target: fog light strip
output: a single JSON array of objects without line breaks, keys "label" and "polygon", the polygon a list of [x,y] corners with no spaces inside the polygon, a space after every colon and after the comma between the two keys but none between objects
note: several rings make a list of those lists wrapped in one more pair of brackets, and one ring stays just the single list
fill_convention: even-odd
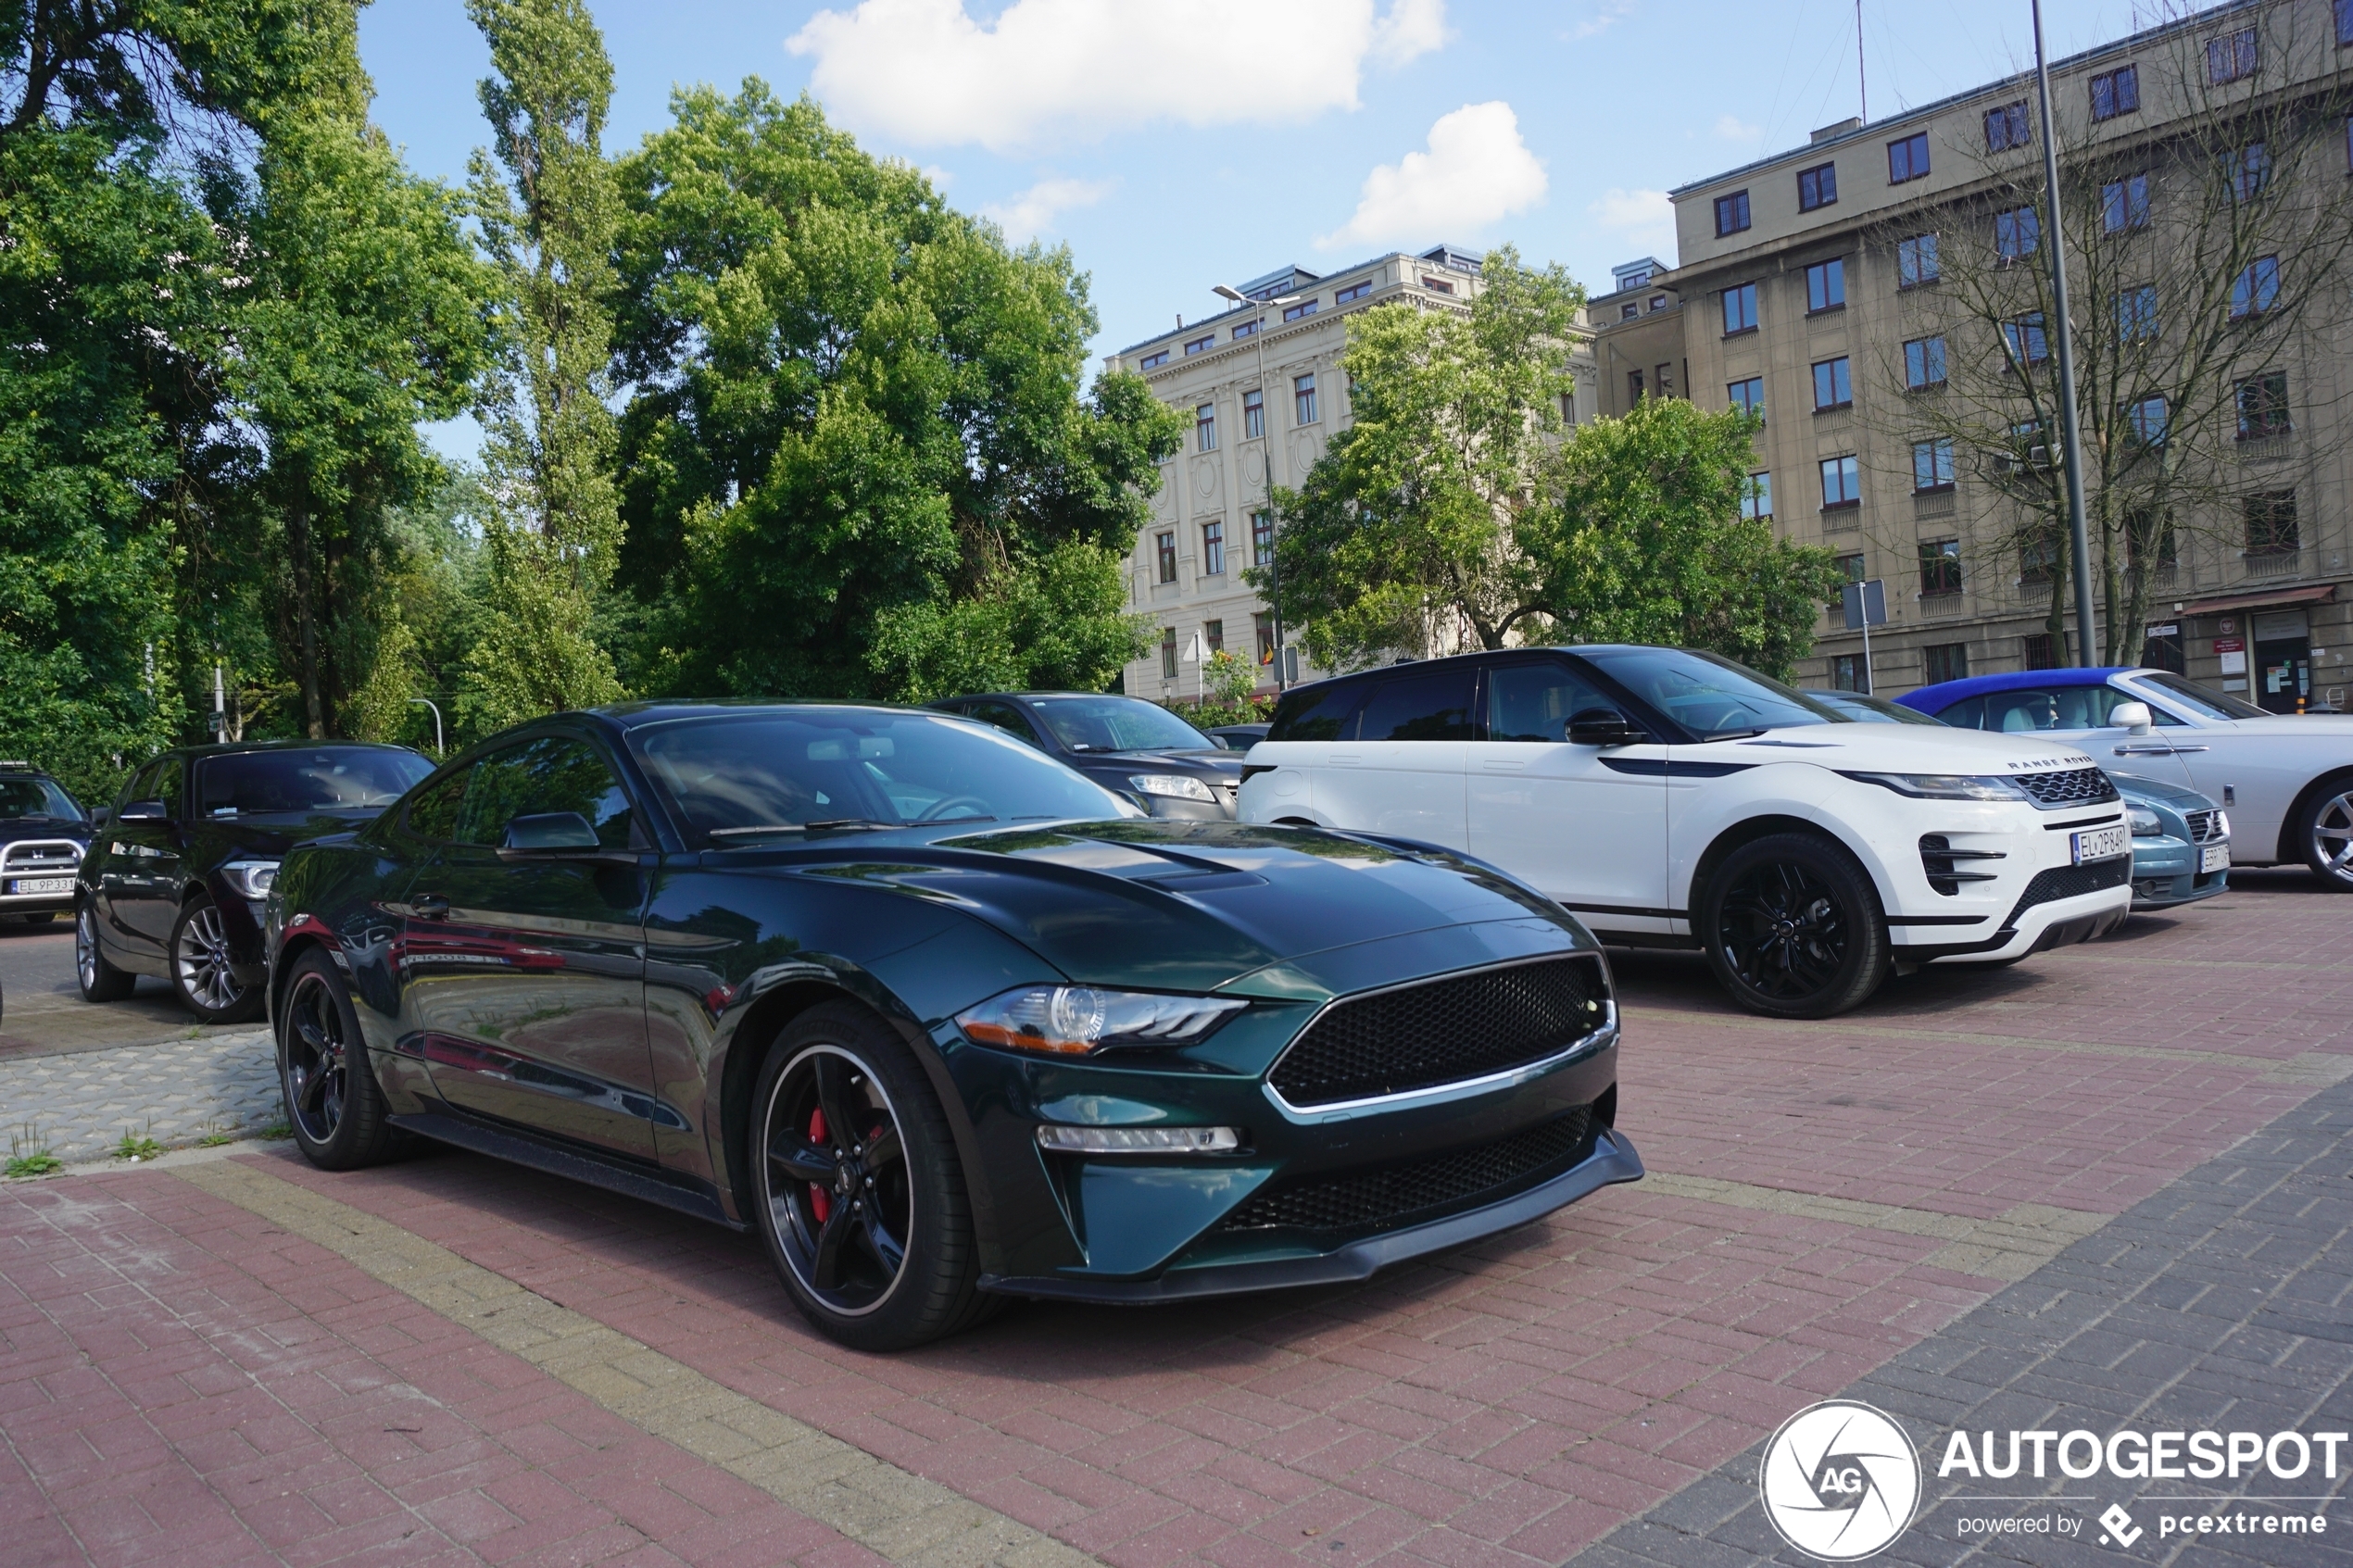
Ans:
[{"label": "fog light strip", "polygon": [[1088,1154],[1216,1153],[1235,1150],[1241,1144],[1239,1130],[1229,1127],[1136,1128],[1040,1124],[1036,1132],[1039,1147],[1060,1152]]}]

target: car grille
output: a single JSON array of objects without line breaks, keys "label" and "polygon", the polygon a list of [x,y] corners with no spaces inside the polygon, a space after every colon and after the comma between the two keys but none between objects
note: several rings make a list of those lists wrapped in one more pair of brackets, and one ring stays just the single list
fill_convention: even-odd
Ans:
[{"label": "car grille", "polygon": [[2221,813],[2215,809],[2191,810],[2184,813],[2191,839],[2197,844],[2210,843],[2223,836]]},{"label": "car grille", "polygon": [[1268,1080],[1286,1103],[1304,1109],[1407,1092],[1479,1077],[1560,1054],[1592,1034],[1607,1020],[1606,989],[1597,959],[1581,955],[1461,973],[1338,1001],[1324,1010],[1277,1061]]},{"label": "car grille", "polygon": [[1288,1228],[1336,1231],[1387,1224],[1475,1199],[1493,1200],[1506,1195],[1505,1189],[1566,1167],[1586,1146],[1592,1118],[1590,1106],[1579,1109],[1502,1139],[1403,1164],[1303,1180],[1251,1198],[1223,1222],[1227,1232]]},{"label": "car grille", "polygon": [[2012,781],[2025,790],[2043,809],[2047,809],[2115,800],[2120,798],[2111,782],[2098,767],[2093,767],[2063,772],[2034,772],[2011,775]]},{"label": "car grille", "polygon": [[2128,854],[2081,865],[2046,869],[2033,876],[2005,924],[2013,927],[2020,915],[2032,906],[2124,885],[2131,880],[2133,858]]},{"label": "car grille", "polygon": [[10,845],[0,850],[0,869],[11,872],[44,872],[54,873],[77,870],[82,857],[82,847],[68,841],[28,841]]}]

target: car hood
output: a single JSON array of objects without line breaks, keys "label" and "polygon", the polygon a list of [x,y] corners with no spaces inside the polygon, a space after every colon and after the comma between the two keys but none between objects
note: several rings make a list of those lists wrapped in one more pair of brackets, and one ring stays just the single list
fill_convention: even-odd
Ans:
[{"label": "car hood", "polygon": [[56,819],[16,819],[0,822],[0,845],[34,840],[69,840],[86,844],[95,830],[90,822]]},{"label": "car hood", "polygon": [[195,825],[195,832],[215,844],[243,853],[271,857],[283,856],[296,843],[350,831],[372,820],[377,813],[370,811],[336,812],[315,811],[208,819]]},{"label": "car hood", "polygon": [[1428,934],[1431,939],[1398,955],[1405,977],[1473,960],[1433,957],[1462,947],[1453,934],[1485,922],[1530,928],[1518,941],[1554,948],[1592,945],[1570,915],[1485,866],[1441,849],[1313,830],[1210,822],[1120,820],[970,834],[923,842],[845,844],[830,853],[789,852],[777,864],[794,874],[859,882],[953,905],[1023,944],[1067,977],[1087,984],[1194,992],[1230,986],[1254,994],[1296,995],[1316,988],[1304,975],[1333,973],[1333,965],[1298,962],[1319,953]]},{"label": "car hood", "polygon": [[1672,748],[1677,759],[1691,754],[1709,760],[1760,765],[1780,761],[1808,762],[1832,770],[1926,773],[2007,773],[2074,770],[2095,765],[2076,741],[1917,725],[1860,721],[1779,728],[1760,736]]},{"label": "car hood", "polygon": [[1083,764],[1106,764],[1125,769],[1167,768],[1210,771],[1238,778],[1241,764],[1241,754],[1220,749],[1177,750],[1173,749],[1074,753],[1074,760]]},{"label": "car hood", "polygon": [[2111,780],[2126,801],[2136,804],[2161,804],[2182,812],[2214,809],[2215,802],[2200,792],[2164,781],[2108,770]]}]

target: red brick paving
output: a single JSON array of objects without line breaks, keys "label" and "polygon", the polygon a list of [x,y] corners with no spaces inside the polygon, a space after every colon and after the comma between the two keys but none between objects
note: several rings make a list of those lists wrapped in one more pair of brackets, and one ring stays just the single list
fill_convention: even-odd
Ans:
[{"label": "red brick paving", "polygon": [[[1939,1241],[1616,1187],[1541,1224],[1358,1287],[1145,1311],[1024,1305],[984,1330],[910,1357],[861,1358],[817,1340],[787,1308],[755,1242],[475,1158],[447,1155],[348,1177],[272,1160],[271,1172],[387,1218],[764,1402],[1126,1568],[1176,1562],[1554,1562],[1982,1300],[2000,1282],[1926,1266]],[[786,1531],[768,1558],[859,1549],[630,1428],[361,1274],[157,1175],[6,1192],[0,1410],[23,1473],[0,1478],[0,1505],[41,1525],[0,1547],[0,1562],[75,1560],[69,1526],[92,1562],[153,1551],[147,1496],[181,1498],[221,1561],[269,1560],[272,1541],[308,1562],[370,1542],[487,1562],[561,1545],[574,1554],[706,1543],[729,1526]],[[1731,1017],[1684,960],[1629,960],[1622,1120],[1656,1169],[1982,1217],[2028,1200],[2114,1214],[2305,1098],[2310,1084],[2262,1075],[2302,1053],[2353,1054],[2353,977],[2343,965],[2353,905],[2277,872],[2201,909],[2133,925],[2121,939],[1988,973],[1923,972],[1836,1024],[1767,1026]],[[418,1434],[385,1434],[386,1416],[418,1403],[411,1386],[439,1400]],[[2208,1053],[2169,1059],[2053,1049],[2038,1039]],[[244,1456],[225,1468],[189,1461],[187,1444]],[[236,1488],[248,1474],[285,1494],[258,1502]]]}]

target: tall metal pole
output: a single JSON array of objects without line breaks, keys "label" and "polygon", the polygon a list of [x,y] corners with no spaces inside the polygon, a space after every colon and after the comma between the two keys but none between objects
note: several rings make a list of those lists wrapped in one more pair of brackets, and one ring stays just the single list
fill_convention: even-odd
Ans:
[{"label": "tall metal pole", "polygon": [[2094,640],[2094,620],[2089,569],[2089,552],[2068,294],[2056,129],[2053,119],[2040,1],[2032,0],[2041,130],[2047,197],[2046,234],[2049,245],[2057,345],[2061,443],[2073,565],[2079,665],[2089,667],[2099,661]]}]

